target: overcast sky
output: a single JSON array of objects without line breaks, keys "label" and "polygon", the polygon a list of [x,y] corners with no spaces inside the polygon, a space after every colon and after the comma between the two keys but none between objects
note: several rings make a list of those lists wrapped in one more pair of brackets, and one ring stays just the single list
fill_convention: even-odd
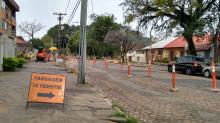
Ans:
[{"label": "overcast sky", "polygon": [[[20,7],[20,12],[17,13],[17,24],[19,24],[24,21],[31,22],[36,20],[36,21],[41,23],[46,26],[43,30],[38,33],[37,33],[35,37],[41,37],[46,34],[47,30],[58,23],[57,16],[53,15],[53,12],[62,12],[64,13],[67,6],[68,0],[15,0],[18,4]],[[116,18],[116,22],[121,23],[123,23],[123,12],[122,8],[118,5],[124,1],[122,0],[88,0],[89,4],[88,11],[88,15],[90,15],[93,13],[100,15],[101,14],[107,13],[114,14]],[[62,23],[66,23],[75,5],[77,0],[69,0],[71,1],[69,7],[67,11],[67,15],[64,19]],[[80,15],[80,7],[79,7],[75,16],[73,20],[73,22],[79,22],[80,18],[79,13]],[[24,35],[18,31],[17,35]],[[88,23],[91,23],[90,19],[89,21],[88,19]],[[133,27],[135,27],[134,24]]]}]

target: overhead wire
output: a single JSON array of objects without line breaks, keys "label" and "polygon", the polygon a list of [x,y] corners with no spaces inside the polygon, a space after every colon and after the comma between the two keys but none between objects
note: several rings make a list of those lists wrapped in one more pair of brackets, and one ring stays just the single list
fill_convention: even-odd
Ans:
[{"label": "overhead wire", "polygon": [[65,15],[68,9],[70,4],[70,0],[68,0],[67,6],[65,10]]},{"label": "overhead wire", "polygon": [[78,8],[81,2],[81,0],[78,0],[69,18],[67,22],[67,24],[69,24],[70,25],[73,19]]}]

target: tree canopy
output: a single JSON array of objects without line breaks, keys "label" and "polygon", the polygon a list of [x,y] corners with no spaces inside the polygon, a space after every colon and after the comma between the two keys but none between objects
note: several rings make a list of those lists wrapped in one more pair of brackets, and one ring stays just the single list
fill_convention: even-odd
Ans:
[{"label": "tree canopy", "polygon": [[91,24],[89,28],[90,28],[89,31],[90,35],[94,36],[92,38],[97,41],[99,42],[103,42],[106,34],[107,34],[108,31],[118,29],[120,28],[120,25],[119,24],[115,22],[115,19],[113,15],[92,15],[93,23]]},{"label": "tree canopy", "polygon": [[125,61],[125,57],[128,52],[129,51],[133,49],[136,45],[135,41],[136,42],[137,42],[141,40],[142,40],[142,35],[139,34],[142,34],[136,31],[134,31],[127,27],[124,27],[118,30],[113,30],[108,32],[105,38],[105,43],[111,43],[116,44],[122,49],[120,49],[122,61],[123,62]]},{"label": "tree canopy", "polygon": [[33,48],[40,50],[42,50],[44,48],[44,44],[40,39],[36,38],[32,39],[31,40],[32,44],[31,44]]},{"label": "tree canopy", "polygon": [[188,54],[196,55],[196,52],[194,44],[192,38],[194,33],[204,29],[206,25],[206,21],[208,17],[208,12],[215,11],[216,9],[217,0],[125,0],[121,5],[123,6],[126,12],[125,13],[127,22],[131,22],[137,19],[139,23],[139,27],[152,28],[158,31],[162,31],[165,30],[168,32],[172,32],[173,29],[178,29],[182,30],[182,33],[188,43]]}]

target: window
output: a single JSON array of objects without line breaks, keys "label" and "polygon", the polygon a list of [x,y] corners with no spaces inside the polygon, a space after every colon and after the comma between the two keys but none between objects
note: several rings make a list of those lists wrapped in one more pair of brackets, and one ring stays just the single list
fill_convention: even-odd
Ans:
[{"label": "window", "polygon": [[191,56],[187,56],[184,58],[184,62],[190,63],[193,62],[193,58]]},{"label": "window", "polygon": [[158,49],[158,55],[163,55],[163,49]]},{"label": "window", "polygon": [[200,62],[205,62],[205,59],[197,57],[196,56],[195,61]]},{"label": "window", "polygon": [[3,21],[0,21],[0,28],[6,30],[7,30],[7,22]]},{"label": "window", "polygon": [[181,58],[177,59],[177,63],[183,63],[184,61],[184,57],[179,57]]}]

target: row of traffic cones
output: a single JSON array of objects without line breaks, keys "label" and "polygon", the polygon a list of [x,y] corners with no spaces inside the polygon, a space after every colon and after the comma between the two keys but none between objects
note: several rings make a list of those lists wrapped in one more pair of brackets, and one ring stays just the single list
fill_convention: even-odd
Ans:
[{"label": "row of traffic cones", "polygon": [[[212,87],[211,91],[214,92],[219,92],[219,89],[217,88],[216,81],[216,75],[215,64],[216,63],[212,62]],[[176,84],[176,75],[175,68],[175,64],[173,64],[172,67],[172,86],[170,90],[173,92],[176,92],[177,91]]]},{"label": "row of traffic cones", "polygon": [[[212,89],[210,89],[214,92],[218,92],[219,90],[216,85],[216,76],[215,65],[213,61],[212,63]],[[173,92],[176,92],[178,90],[176,86],[176,77],[175,64],[173,64],[172,67],[172,76],[171,89],[169,89]],[[147,73],[148,78],[151,78],[151,60],[149,60],[149,62],[147,66]],[[110,70],[109,69],[109,60],[106,58],[104,58],[104,62],[103,66],[106,71]],[[127,67],[128,73],[127,73],[128,78],[131,78],[132,77],[131,72],[131,63],[129,62],[127,63]],[[96,57],[93,57],[92,62],[93,66],[97,65],[96,64]],[[121,62],[121,70],[123,70],[123,65]],[[74,60],[76,60],[75,57]],[[76,61],[79,62],[79,60]]]}]

